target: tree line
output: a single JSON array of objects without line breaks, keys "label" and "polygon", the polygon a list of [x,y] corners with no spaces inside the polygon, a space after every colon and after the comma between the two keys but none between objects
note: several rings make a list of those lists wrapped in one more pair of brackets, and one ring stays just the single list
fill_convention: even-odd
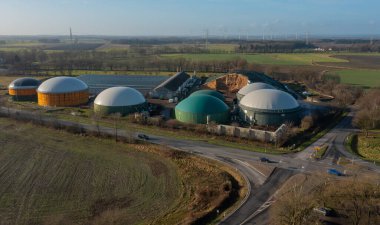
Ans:
[{"label": "tree line", "polygon": [[101,52],[103,51],[68,51],[47,53],[43,50],[33,49],[11,52],[0,52],[0,59],[2,59],[4,66],[16,73],[42,74],[53,71],[63,75],[65,74],[70,75],[73,70],[119,71],[156,71],[173,72],[179,69],[188,71],[215,72],[227,72],[234,69],[248,69],[249,65],[247,61],[239,57],[229,60],[223,60],[199,61],[182,58],[160,57],[156,55],[147,54],[143,49],[134,50],[114,51]]}]

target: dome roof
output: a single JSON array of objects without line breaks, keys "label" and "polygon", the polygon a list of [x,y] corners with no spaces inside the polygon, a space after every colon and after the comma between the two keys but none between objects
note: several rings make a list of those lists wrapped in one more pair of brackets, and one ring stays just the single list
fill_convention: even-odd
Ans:
[{"label": "dome roof", "polygon": [[96,98],[94,102],[95,104],[105,106],[123,106],[138,105],[144,103],[146,101],[144,97],[140,92],[135,89],[128,87],[111,87],[101,92]]},{"label": "dome roof", "polygon": [[281,110],[294,109],[299,107],[299,103],[289,94],[283,91],[275,89],[262,89],[255,91],[251,92],[244,96],[240,102],[240,105],[243,106],[256,109],[271,110]]},{"label": "dome roof", "polygon": [[247,85],[241,89],[239,90],[238,94],[243,95],[243,96],[248,94],[249,93],[253,91],[264,89],[275,89],[272,85],[265,83],[260,82],[256,82]]},{"label": "dome roof", "polygon": [[195,94],[197,95],[192,95],[182,101],[176,106],[176,110],[193,113],[204,114],[211,114],[225,112],[229,110],[228,106],[221,100],[215,97],[210,95],[200,94]]},{"label": "dome roof", "polygon": [[53,94],[65,93],[76,92],[88,90],[88,88],[87,84],[80,80],[76,78],[72,77],[66,77],[60,76],[62,77],[55,77],[47,80],[40,85],[37,91],[41,93],[55,93]]},{"label": "dome roof", "polygon": [[223,101],[225,100],[225,99],[222,93],[219,92],[214,90],[201,90],[197,91],[191,94],[191,96],[193,95],[197,95],[201,94],[213,96]]},{"label": "dome roof", "polygon": [[23,78],[20,78],[13,81],[9,84],[8,88],[13,89],[30,89],[35,88],[35,89],[39,86],[40,82],[40,81],[33,78],[27,77]]}]

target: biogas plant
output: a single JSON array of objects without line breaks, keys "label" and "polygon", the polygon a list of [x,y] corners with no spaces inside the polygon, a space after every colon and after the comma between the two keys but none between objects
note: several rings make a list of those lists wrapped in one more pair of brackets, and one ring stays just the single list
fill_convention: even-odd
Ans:
[{"label": "biogas plant", "polygon": [[[143,78],[128,76],[132,81],[140,81],[139,86],[135,82],[118,83],[117,79],[122,76],[109,78],[105,75],[85,75],[89,78],[94,77],[102,83],[87,83],[79,77],[55,77],[41,81],[31,78],[21,78],[14,81],[9,85],[9,94],[14,101],[37,101],[38,107],[47,108],[78,107],[92,109],[94,113],[106,117],[116,113],[121,116],[136,115],[140,114],[147,118],[159,117],[165,120],[176,120],[184,126],[194,124],[204,124],[206,129],[209,124],[218,126],[218,134],[228,134],[230,129],[248,129],[248,133],[263,130],[276,130],[284,124],[297,125],[306,113],[296,93],[283,84],[261,73],[251,72],[239,72],[208,77],[198,77],[195,73],[191,75],[185,72],[180,72],[172,76],[162,78],[162,82],[151,88],[143,87],[140,84]],[[274,141],[270,139],[266,141]]]}]

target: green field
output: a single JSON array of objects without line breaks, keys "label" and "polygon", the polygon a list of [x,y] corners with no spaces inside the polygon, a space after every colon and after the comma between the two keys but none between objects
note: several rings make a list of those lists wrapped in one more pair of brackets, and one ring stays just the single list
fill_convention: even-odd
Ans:
[{"label": "green field", "polygon": [[347,62],[346,60],[334,58],[327,54],[310,53],[306,53],[302,54],[301,53],[289,54],[282,53],[264,54],[239,54],[236,53],[232,54],[170,54],[162,55],[162,57],[173,58],[178,58],[182,57],[186,59],[198,61],[207,61],[220,60],[218,61],[227,60],[232,60],[238,58],[246,59],[250,63],[260,64],[283,65],[311,65],[315,62],[330,62],[334,63],[341,62]]},{"label": "green field", "polygon": [[361,86],[369,88],[374,87],[380,87],[380,70],[341,70],[336,72],[340,77],[341,78],[341,82],[346,84],[355,85]]},{"label": "green field", "polygon": [[374,160],[378,162],[380,162],[380,134],[378,133],[374,133],[367,138],[363,135],[359,135],[358,140],[358,153],[363,157],[366,159],[370,160]]},{"label": "green field", "polygon": [[100,140],[93,138],[79,137],[68,133],[55,131],[44,128],[36,128],[29,124],[21,126],[11,121],[0,118],[0,212],[1,224],[53,224],[57,221],[63,221],[63,224],[92,222],[110,219],[110,215],[121,224],[133,224],[137,222],[150,221],[172,208],[174,203],[181,193],[180,180],[177,175],[175,165],[165,158],[152,154],[137,151],[130,146],[116,144],[110,140]]},{"label": "green field", "polygon": [[[165,147],[145,144],[127,144],[117,143],[112,140],[85,136],[80,136],[65,132],[36,126],[29,123],[22,123],[0,117],[0,220],[2,225],[25,224],[105,224],[180,224],[193,222],[203,217],[216,208],[227,207],[225,201],[235,189],[244,196],[245,191],[243,178],[228,167],[188,154],[169,150]],[[239,201],[239,197],[229,200],[231,205]],[[222,187],[229,186],[230,191],[223,190]],[[236,181],[240,186],[230,186]],[[210,217],[209,221],[219,219],[215,217]]]}]

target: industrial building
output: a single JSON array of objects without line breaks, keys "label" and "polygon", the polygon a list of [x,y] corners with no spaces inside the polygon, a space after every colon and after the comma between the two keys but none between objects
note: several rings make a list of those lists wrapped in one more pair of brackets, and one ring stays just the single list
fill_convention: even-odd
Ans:
[{"label": "industrial building", "polygon": [[87,84],[80,80],[76,78],[70,77],[56,77],[49,79],[42,83],[37,90],[38,98],[38,104],[41,106],[58,106],[56,107],[75,106],[81,105],[87,103],[89,98],[89,90]]},{"label": "industrial building", "polygon": [[180,72],[172,76],[159,85],[150,92],[150,96],[153,98],[166,99],[171,99],[175,97],[178,97],[179,92],[181,92],[181,87],[190,79],[190,75],[185,72]]},{"label": "industrial building", "polygon": [[249,123],[253,125],[259,125],[278,126],[286,122],[291,122],[297,124],[300,119],[300,111],[301,109],[299,104],[295,98],[289,94],[283,91],[274,89],[263,89],[255,91],[249,93],[242,98],[239,104],[240,110],[240,115],[242,119]]},{"label": "industrial building", "polygon": [[106,115],[108,114],[119,113],[124,116],[131,113],[144,111],[146,107],[146,101],[144,97],[140,92],[135,89],[128,87],[113,87],[105,90],[100,93],[96,98],[94,102],[94,111],[98,113]]},{"label": "industrial building", "polygon": [[209,95],[201,94],[196,95],[192,95],[180,102],[175,108],[175,116],[177,120],[182,122],[196,124],[206,124],[213,121],[219,124],[226,123],[229,119],[229,109],[227,105],[221,100],[213,96]]},{"label": "industrial building", "polygon": [[237,99],[240,101],[244,96],[253,91],[264,89],[276,89],[271,85],[266,83],[260,82],[254,82],[256,83],[251,83],[247,85],[241,89],[240,89],[236,95]]},{"label": "industrial building", "polygon": [[37,93],[36,91],[39,85],[40,85],[40,81],[33,78],[26,77],[24,78],[20,78],[13,81],[9,84],[8,89],[9,95],[13,97],[11,98],[15,101],[36,101],[37,99]]},{"label": "industrial building", "polygon": [[196,95],[203,94],[213,96],[223,101],[225,101],[225,99],[222,93],[219,92],[214,90],[198,90],[200,91],[193,92],[191,95],[191,96]]}]

